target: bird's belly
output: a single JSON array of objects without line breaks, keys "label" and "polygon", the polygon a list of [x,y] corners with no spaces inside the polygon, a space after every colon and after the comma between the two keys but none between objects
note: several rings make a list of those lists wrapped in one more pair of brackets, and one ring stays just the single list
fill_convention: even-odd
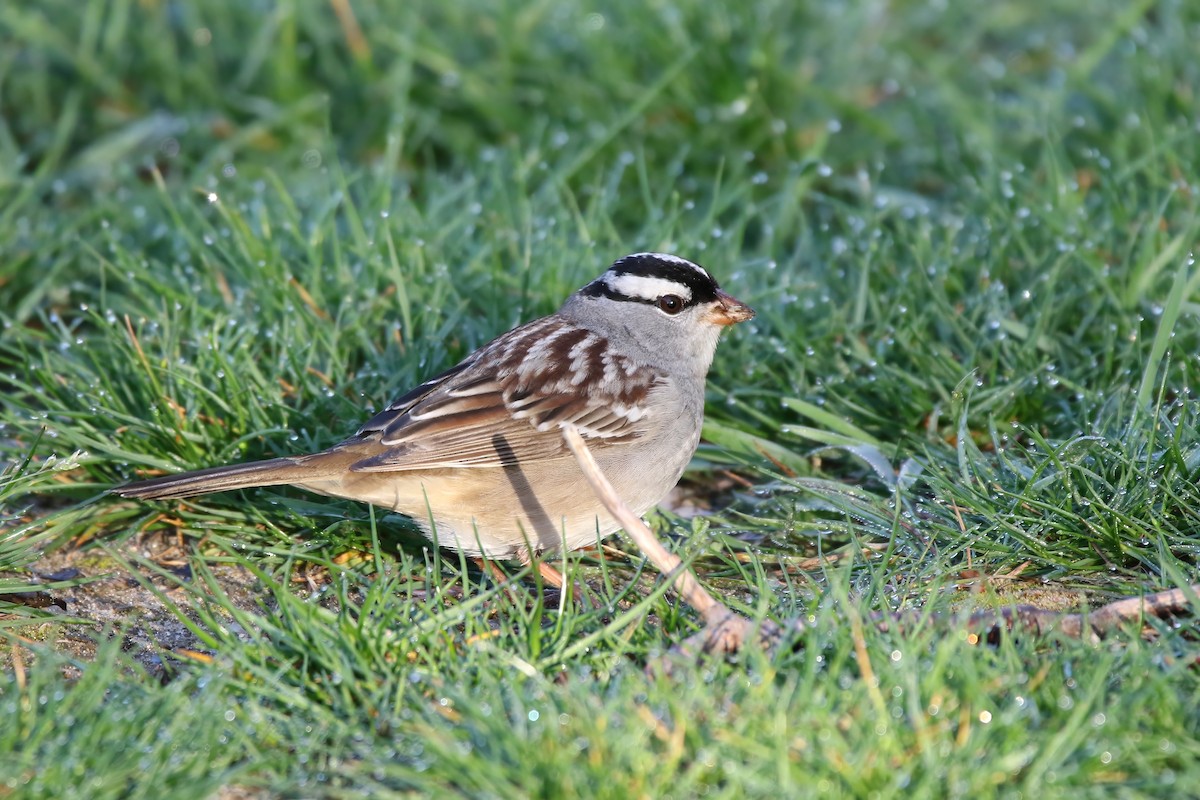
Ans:
[{"label": "bird's belly", "polygon": [[[537,490],[521,469],[496,467],[384,473],[346,473],[334,483],[318,482],[304,486],[313,491],[363,501],[411,516],[436,545],[461,551],[468,555],[500,559],[527,558],[530,553],[576,549],[593,544],[622,527],[599,502],[572,456],[538,464]],[[631,510],[640,516],[658,503],[674,487],[687,463],[687,458],[666,456],[658,460],[638,457],[636,470],[621,462],[623,447],[597,453],[598,465]]]}]

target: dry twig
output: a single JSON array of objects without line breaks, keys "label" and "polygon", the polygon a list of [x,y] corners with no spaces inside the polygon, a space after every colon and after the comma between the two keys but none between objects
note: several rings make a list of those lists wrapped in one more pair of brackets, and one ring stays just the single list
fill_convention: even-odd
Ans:
[{"label": "dry twig", "polygon": [[[563,429],[564,438],[597,496],[652,563],[673,581],[677,593],[699,612],[705,624],[703,629],[675,648],[685,654],[710,653],[732,654],[741,649],[756,632],[754,623],[731,610],[710,594],[684,566],[678,557],[666,550],[641,519],[629,509],[599,469],[585,441],[572,426]],[[968,616],[951,615],[950,623],[964,625],[975,642],[995,643],[1004,632],[1056,633],[1071,638],[1087,638],[1096,642],[1125,625],[1151,617],[1164,618],[1190,613],[1193,599],[1200,595],[1200,583],[1184,589],[1174,589],[1140,597],[1123,598],[1085,613],[1066,614],[1026,605],[972,613]],[[791,620],[782,627],[768,622],[758,627],[758,641],[770,646],[777,644],[783,631],[802,632],[806,626],[802,620]],[[906,615],[875,615],[873,622],[879,630],[902,628],[910,622]]]},{"label": "dry twig", "polygon": [[966,621],[967,628],[978,641],[994,642],[1003,631],[1028,631],[1035,634],[1055,632],[1070,638],[1086,638],[1093,641],[1098,641],[1128,624],[1143,621],[1148,618],[1164,618],[1188,614],[1194,597],[1200,594],[1200,583],[1184,589],[1173,589],[1139,597],[1123,598],[1085,613],[1073,613],[1065,614],[1025,605],[990,611],[974,612]]},{"label": "dry twig", "polygon": [[684,566],[679,558],[667,550],[644,523],[624,502],[600,470],[586,443],[575,428],[568,426],[563,429],[563,436],[595,494],[656,568],[673,581],[676,590],[681,597],[699,612],[705,624],[704,629],[684,642],[680,649],[690,653],[696,650],[703,652],[734,653],[742,647],[754,631],[755,626],[751,621],[735,613],[710,594]]}]

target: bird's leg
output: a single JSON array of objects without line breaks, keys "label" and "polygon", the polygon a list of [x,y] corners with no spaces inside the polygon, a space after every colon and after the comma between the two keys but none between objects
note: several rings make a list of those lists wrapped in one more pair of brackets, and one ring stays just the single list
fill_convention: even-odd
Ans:
[{"label": "bird's leg", "polygon": [[519,604],[520,599],[512,587],[510,578],[499,566],[495,561],[486,557],[477,557],[471,559],[481,571],[491,576],[499,588],[503,590],[510,602],[515,605]]},{"label": "bird's leg", "polygon": [[508,577],[498,565],[491,559],[484,557],[476,557],[471,559],[480,570],[482,572],[486,573],[492,577],[498,585],[502,585],[508,581]]},{"label": "bird's leg", "polygon": [[566,579],[559,571],[546,562],[540,560],[536,563],[538,572],[544,581],[552,587],[560,589],[565,585]]},{"label": "bird's leg", "polygon": [[[533,557],[528,550],[523,549],[518,552],[518,558],[523,565],[535,565],[538,573],[546,584],[562,592],[567,583],[566,577],[557,569],[542,559]],[[585,608],[594,610],[596,607],[585,590],[583,584],[577,581],[572,584],[572,593]]]},{"label": "bird's leg", "polygon": [[[524,566],[535,565],[538,573],[546,584],[561,592],[567,581],[562,573],[545,561],[533,559],[524,549],[517,554],[517,559]],[[519,599],[512,587],[510,578],[493,560],[483,557],[471,559],[481,571],[487,573],[506,593],[512,602],[517,603]],[[594,605],[577,581],[573,586],[573,593],[586,608],[595,609]]]}]

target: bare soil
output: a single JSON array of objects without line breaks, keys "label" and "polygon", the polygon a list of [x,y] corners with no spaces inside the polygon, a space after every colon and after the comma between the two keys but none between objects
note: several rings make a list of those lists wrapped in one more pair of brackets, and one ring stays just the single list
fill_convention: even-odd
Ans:
[{"label": "bare soil", "polygon": [[[152,674],[165,676],[168,660],[185,653],[208,653],[202,641],[150,587],[156,587],[164,597],[194,619],[195,595],[179,583],[198,585],[191,570],[189,545],[171,534],[151,534],[121,547],[171,574],[168,579],[147,565],[128,566],[135,559],[119,560],[102,549],[63,547],[42,557],[33,566],[34,575],[47,584],[65,580],[90,579],[85,583],[67,588],[48,587],[44,590],[6,599],[41,608],[58,618],[16,628],[14,632],[28,641],[45,643],[81,662],[92,661],[100,644],[111,637],[122,637],[122,647]],[[209,563],[208,568],[237,608],[258,613],[269,611],[269,594],[253,574],[241,567]]]}]

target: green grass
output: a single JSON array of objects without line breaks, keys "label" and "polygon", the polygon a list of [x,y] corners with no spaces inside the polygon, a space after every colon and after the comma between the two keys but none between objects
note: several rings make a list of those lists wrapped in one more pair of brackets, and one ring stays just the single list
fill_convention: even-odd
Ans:
[{"label": "green grass", "polygon": [[[1190,254],[1200,236],[1199,12],[1189,2],[796,4],[616,3],[601,11],[583,4],[351,2],[356,24],[338,19],[339,4],[41,0],[0,5],[0,503],[0,627],[8,665],[0,674],[0,796],[205,797],[239,786],[268,796],[345,797],[450,791],[473,796],[1175,796],[1200,780],[1196,623],[1189,617],[1094,644],[1024,636],[976,647],[945,615],[958,608],[1042,598],[1094,604],[1199,581],[1200,274]],[[699,260],[760,314],[721,343],[710,381],[706,441],[688,479],[714,487],[728,469],[754,485],[724,492],[731,505],[700,523],[660,514],[654,524],[725,600],[753,618],[806,622],[785,648],[648,676],[642,669],[698,627],[637,558],[569,559],[601,608],[548,603],[528,574],[512,596],[447,553],[426,552],[403,519],[282,488],[159,506],[116,500],[103,490],[139,475],[325,447],[354,430],[368,412],[516,323],[547,312],[616,257],[640,249],[665,249]],[[74,623],[4,597],[35,589],[52,595],[98,576],[43,576],[38,560],[79,546],[144,584],[193,628],[199,654],[162,652],[160,668],[122,650],[122,630]],[[234,601],[213,570],[231,565],[250,571],[262,592],[254,609]],[[189,569],[180,572],[144,555],[142,541],[180,531]],[[92,659],[55,646],[67,634],[101,641]],[[872,613],[911,613],[903,631],[877,631]]]}]

